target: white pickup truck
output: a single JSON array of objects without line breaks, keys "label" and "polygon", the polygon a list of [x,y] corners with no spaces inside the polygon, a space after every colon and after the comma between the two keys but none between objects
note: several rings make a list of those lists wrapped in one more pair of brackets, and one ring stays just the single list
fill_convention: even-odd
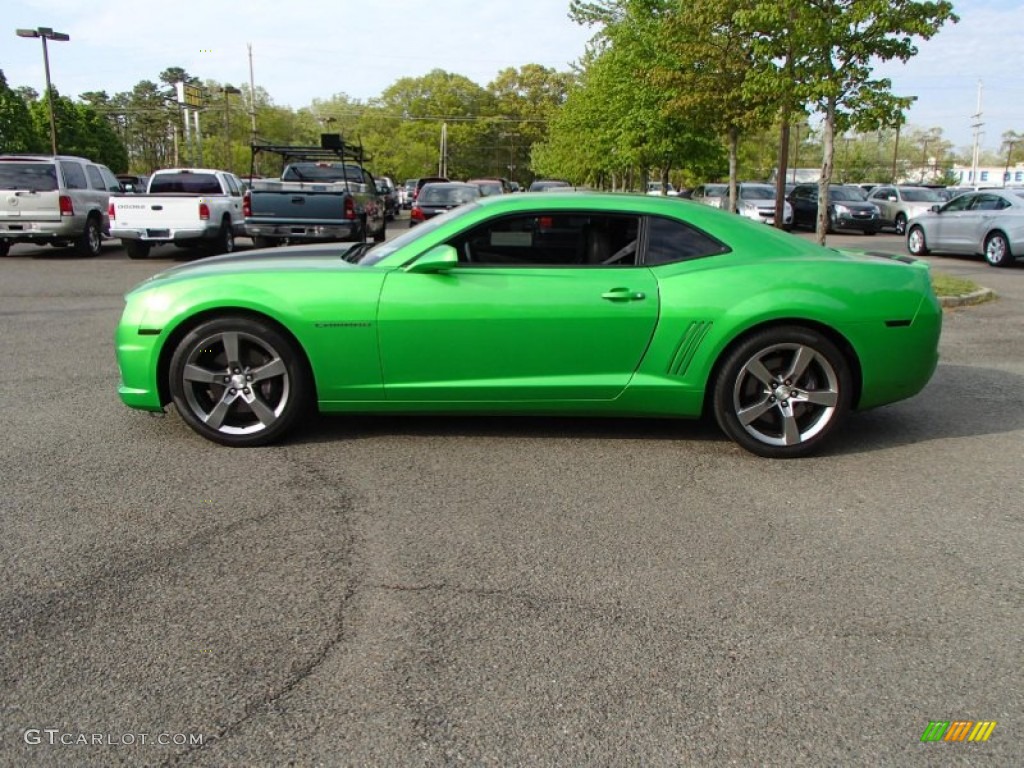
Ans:
[{"label": "white pickup truck", "polygon": [[177,168],[157,171],[151,176],[146,194],[114,195],[109,198],[110,237],[120,238],[129,257],[133,259],[145,258],[153,245],[169,243],[184,247],[205,246],[215,253],[228,253],[234,250],[234,237],[246,234],[242,206],[244,185],[238,177],[225,171],[197,168]]}]

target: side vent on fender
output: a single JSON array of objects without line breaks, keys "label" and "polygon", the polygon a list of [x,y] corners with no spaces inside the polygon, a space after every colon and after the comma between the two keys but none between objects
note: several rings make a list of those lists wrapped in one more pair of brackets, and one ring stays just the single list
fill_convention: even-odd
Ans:
[{"label": "side vent on fender", "polygon": [[671,375],[684,376],[698,348],[713,325],[711,321],[692,321],[684,332],[676,348],[669,365],[668,372]]}]

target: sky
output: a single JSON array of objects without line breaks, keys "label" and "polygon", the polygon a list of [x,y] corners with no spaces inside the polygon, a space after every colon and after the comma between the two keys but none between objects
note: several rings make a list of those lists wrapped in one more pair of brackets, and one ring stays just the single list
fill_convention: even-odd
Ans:
[{"label": "sky", "polygon": [[[565,71],[582,55],[593,31],[568,19],[569,0],[201,0],[98,0],[0,0],[4,30],[0,30],[0,65],[11,87],[28,86],[44,91],[45,79],[40,41],[16,37],[16,28],[50,27],[70,35],[70,42],[49,42],[51,80],[61,94],[74,97],[85,91],[104,90],[110,95],[131,89],[141,79],[156,81],[161,70],[179,65],[198,78],[239,85],[249,82],[248,44],[252,45],[255,83],[268,91],[274,103],[299,108],[341,92],[360,100],[375,98],[401,77],[417,77],[439,68],[487,86],[502,69],[535,63]],[[1024,46],[1024,0],[953,0],[960,23],[946,26],[930,41],[919,41],[919,54],[909,62],[881,64],[875,72],[891,79],[896,94],[919,97],[907,115],[907,125],[924,129],[939,127],[956,148],[971,147],[979,81],[983,83],[981,147],[998,151],[1004,131],[1024,132],[1024,78],[1019,67]]]}]

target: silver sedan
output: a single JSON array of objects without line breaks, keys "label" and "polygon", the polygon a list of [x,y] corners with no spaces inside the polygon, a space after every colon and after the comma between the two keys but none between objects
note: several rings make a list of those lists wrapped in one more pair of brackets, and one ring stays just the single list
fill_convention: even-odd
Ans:
[{"label": "silver sedan", "polygon": [[1003,190],[990,189],[963,194],[942,205],[935,205],[928,211],[909,221],[907,233],[907,248],[912,255],[924,255],[930,252],[947,253],[983,254],[990,265],[1000,267],[1012,265],[1016,255],[1024,255],[1024,189]]}]

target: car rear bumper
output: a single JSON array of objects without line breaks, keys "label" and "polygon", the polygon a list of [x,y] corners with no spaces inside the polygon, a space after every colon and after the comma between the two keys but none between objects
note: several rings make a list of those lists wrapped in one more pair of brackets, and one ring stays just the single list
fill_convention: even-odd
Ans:
[{"label": "car rear bumper", "polygon": [[34,221],[21,219],[17,220],[0,220],[0,238],[10,240],[27,242],[71,239],[81,235],[85,226],[85,217],[67,217],[59,221]]},{"label": "car rear bumper", "polygon": [[246,233],[251,237],[286,238],[292,240],[312,240],[316,241],[343,240],[349,239],[359,234],[358,221],[347,221],[342,223],[320,224],[265,223],[254,223],[246,222]]},{"label": "car rear bumper", "polygon": [[113,228],[110,236],[124,240],[132,240],[150,243],[158,243],[181,242],[215,238],[219,231],[219,223],[217,227],[212,227],[180,229],[164,229],[150,228],[146,229],[132,228]]}]

